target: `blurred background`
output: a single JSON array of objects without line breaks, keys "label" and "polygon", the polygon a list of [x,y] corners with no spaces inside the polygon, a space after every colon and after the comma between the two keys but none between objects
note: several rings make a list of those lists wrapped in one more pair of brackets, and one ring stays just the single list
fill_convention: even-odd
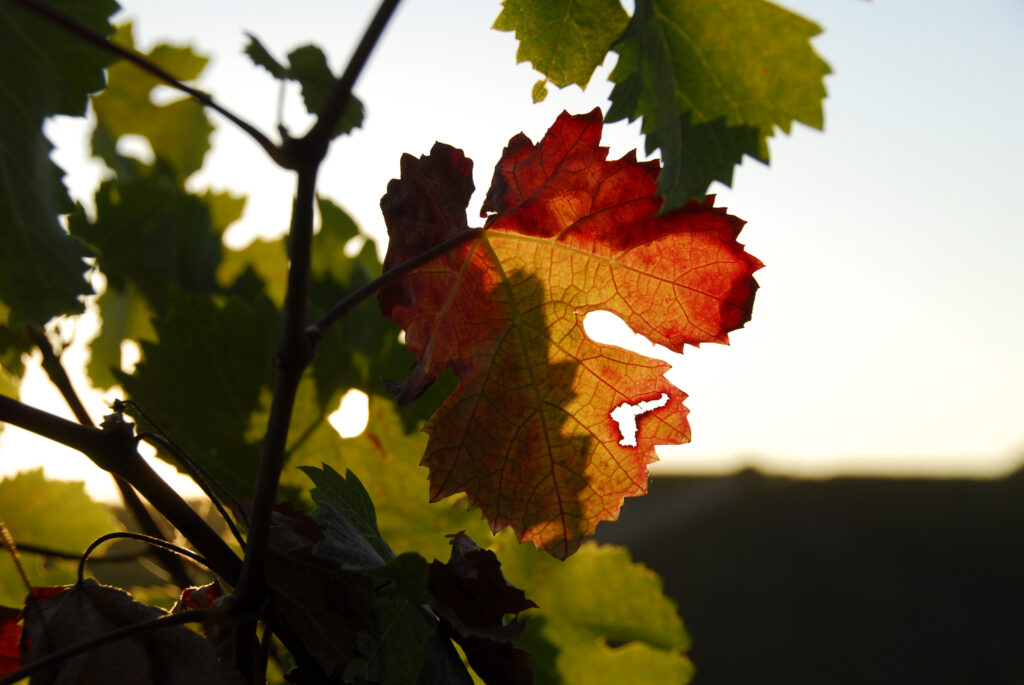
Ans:
[{"label": "blurred background", "polygon": [[[1021,217],[1024,97],[1024,5],[1017,0],[871,2],[802,0],[783,4],[824,28],[813,45],[831,67],[823,133],[798,125],[771,140],[771,166],[748,159],[735,173],[733,187],[714,186],[719,204],[749,222],[740,239],[764,264],[752,321],[725,346],[689,347],[683,356],[648,349],[675,365],[669,378],[689,395],[692,443],[660,449],[648,498],[628,500],[620,522],[601,526],[598,537],[624,545],[662,575],[693,635],[698,685],[753,682],[1024,683],[1024,498],[1024,478],[1014,475],[1024,457],[1024,277],[1024,221]],[[322,176],[321,192],[347,209],[383,250],[386,234],[377,204],[403,153],[425,154],[436,139],[462,148],[475,161],[477,193],[470,205],[471,226],[502,147],[518,131],[537,141],[562,109],[578,114],[607,103],[612,54],[586,89],[555,90],[538,106],[529,97],[536,75],[527,64],[515,66],[515,38],[489,29],[500,9],[498,2],[407,2],[400,9],[355,90],[368,111],[364,128],[336,143]],[[214,58],[197,85],[265,130],[277,127],[278,86],[240,52],[250,30],[279,58],[301,43],[317,42],[339,70],[374,9],[372,2],[245,3],[125,1],[122,19],[134,21],[136,45],[187,42]],[[230,189],[250,196],[245,215],[225,236],[235,246],[284,231],[294,182],[243,135],[221,124],[203,170],[189,181],[194,188]],[[9,428],[0,436],[0,475],[43,465],[50,477],[85,480],[95,497],[113,498],[108,479],[83,458]],[[88,122],[59,120],[47,129],[74,196],[87,206],[104,169],[86,156]],[[614,158],[643,145],[638,124],[607,126],[605,140]],[[56,410],[64,405],[36,370],[23,385],[23,401]],[[296,91],[285,93],[284,123],[298,134],[308,126]],[[644,348],[610,319],[597,317],[593,335]],[[351,395],[342,423],[349,433],[361,430],[360,397]],[[80,342],[92,335],[87,319],[66,332]],[[86,361],[80,344],[64,356],[73,369]],[[90,397],[93,415],[105,414],[103,396]]]}]

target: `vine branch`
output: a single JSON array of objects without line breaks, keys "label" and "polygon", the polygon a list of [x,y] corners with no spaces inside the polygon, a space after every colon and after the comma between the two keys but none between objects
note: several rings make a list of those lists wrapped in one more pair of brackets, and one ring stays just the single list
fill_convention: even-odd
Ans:
[{"label": "vine branch", "polygon": [[[286,451],[287,439],[296,393],[303,373],[312,358],[313,349],[306,334],[314,206],[318,171],[327,151],[334,129],[351,97],[352,88],[400,0],[383,0],[356,48],[346,68],[332,88],[314,126],[301,139],[286,141],[286,154],[293,161],[298,177],[289,233],[289,272],[284,308],[284,323],[276,359],[276,370],[270,414],[262,447],[245,556],[236,592],[240,605],[250,608],[261,604],[265,593],[263,574],[266,559],[270,525]],[[238,625],[235,637],[235,666],[250,680],[257,644],[255,621]]]},{"label": "vine branch", "polygon": [[208,559],[213,570],[231,584],[236,584],[241,568],[241,561],[213,529],[169,486],[163,481],[141,457],[136,450],[133,437],[126,428],[131,424],[109,424],[103,429],[84,426],[24,404],[12,398],[0,394],[0,421],[6,422],[63,444],[84,454],[101,468],[117,474],[137,490]]}]

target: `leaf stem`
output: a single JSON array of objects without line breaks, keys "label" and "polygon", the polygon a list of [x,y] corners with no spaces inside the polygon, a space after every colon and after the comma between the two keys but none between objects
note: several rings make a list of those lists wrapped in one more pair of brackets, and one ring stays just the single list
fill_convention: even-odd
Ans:
[{"label": "leaf stem", "polygon": [[219,104],[208,94],[186,85],[138,52],[112,42],[107,37],[76,21],[72,18],[37,0],[10,0],[14,3],[59,27],[106,51],[116,55],[130,62],[163,81],[170,86],[192,97],[205,106],[221,114],[256,141],[277,164],[285,168],[292,168],[280,147],[254,126]]},{"label": "leaf stem", "polygon": [[[28,325],[27,330],[28,334],[42,354],[42,366],[51,381],[58,389],[81,425],[95,428],[95,424],[85,408],[57,354],[42,329],[34,325]],[[164,533],[131,486],[115,473],[111,473],[126,508],[131,512],[142,532],[152,537],[165,539]],[[175,584],[180,588],[191,586],[192,581],[180,559],[174,555],[158,551],[155,555],[157,561],[168,573]]]},{"label": "leaf stem", "polygon": [[0,678],[0,685],[11,685],[39,671],[60,663],[95,648],[152,631],[183,624],[206,622],[225,615],[225,612],[219,609],[196,609],[174,614],[169,614],[147,621],[125,626],[56,651],[26,665],[14,672]]},{"label": "leaf stem", "polygon": [[305,331],[314,346],[327,330],[354,307],[389,283],[406,275],[414,269],[443,255],[460,245],[481,236],[486,229],[482,228],[473,228],[459,233],[455,236],[386,271],[382,275],[359,288],[339,301]]}]

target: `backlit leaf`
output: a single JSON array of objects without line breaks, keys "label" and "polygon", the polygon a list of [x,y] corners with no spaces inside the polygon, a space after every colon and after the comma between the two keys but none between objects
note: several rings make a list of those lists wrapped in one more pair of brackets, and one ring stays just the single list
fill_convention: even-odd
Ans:
[{"label": "backlit leaf", "polygon": [[620,55],[610,78],[615,82],[607,121],[642,118],[648,153],[660,148],[667,171],[660,184],[670,209],[702,195],[714,179],[729,185],[733,168],[745,153],[767,163],[768,157],[767,139],[777,126],[788,133],[794,120],[821,129],[823,121],[821,103],[826,93],[821,80],[830,70],[812,49],[808,40],[821,31],[815,24],[764,0],[690,0],[681,3],[668,0],[637,0],[634,14],[621,40],[612,48]]},{"label": "backlit leaf", "polygon": [[200,295],[219,290],[218,271],[222,253],[221,234],[242,212],[245,199],[225,193],[206,193],[200,196],[188,193],[168,174],[156,169],[148,169],[127,178],[108,181],[101,185],[96,196],[96,218],[90,222],[81,210],[70,216],[69,227],[72,233],[98,251],[97,263],[107,278],[107,290],[98,300],[103,326],[93,345],[89,372],[96,387],[107,388],[116,383],[113,371],[120,369],[120,344],[126,339],[142,342],[156,339],[150,318],[165,311],[171,299],[169,292],[172,287]]},{"label": "backlit leaf", "polygon": [[[492,28],[504,31],[513,31],[520,44],[516,55],[518,63],[528,61],[551,82],[560,87],[576,84],[582,88],[586,87],[594,71],[604,60],[611,45],[621,34],[629,18],[618,0],[504,0],[502,10]],[[535,86],[533,96],[535,102],[543,100],[546,95],[546,87],[542,90]],[[538,85],[543,88],[543,80]]]},{"label": "backlit leaf", "polygon": [[[33,544],[69,553],[81,553],[92,541],[100,536],[122,528],[107,506],[93,501],[85,492],[83,483],[47,480],[41,468],[24,472],[0,481],[0,518],[8,527],[15,543]],[[57,585],[73,582],[76,576],[77,561],[48,559],[41,555],[22,553],[21,560],[33,585]],[[0,557],[0,604],[21,606],[26,590],[10,557],[4,552]]]},{"label": "backlit leaf", "polygon": [[[200,103],[186,96],[166,104],[154,104],[151,99],[152,90],[163,82],[131,63],[122,61],[109,68],[107,90],[92,99],[98,123],[92,141],[93,151],[120,175],[127,170],[126,162],[116,149],[117,142],[126,134],[140,135],[147,139],[157,160],[170,168],[177,179],[182,181],[201,167],[205,155],[209,148],[209,137],[213,129]],[[207,58],[196,54],[191,48],[161,44],[148,51],[147,58],[180,80],[187,82],[198,77],[207,63]],[[131,23],[118,28],[114,41],[134,49]]]},{"label": "backlit leaf", "polygon": [[[463,491],[497,531],[510,525],[518,536],[562,558],[570,555],[601,520],[615,519],[624,497],[644,494],[655,445],[686,442],[690,435],[680,392],[663,377],[669,365],[587,339],[582,324],[587,312],[610,309],[651,341],[682,353],[684,345],[728,341],[727,333],[749,320],[756,284],[751,275],[761,265],[735,241],[744,222],[711,205],[713,198],[658,216],[657,163],[637,163],[633,154],[612,162],[600,146],[601,118],[598,110],[584,116],[561,115],[539,145],[519,134],[506,147],[485,202],[486,232],[381,290],[381,309],[406,331],[406,343],[419,358],[408,379],[396,386],[401,401],[411,401],[448,367],[459,377],[459,385],[424,427],[431,437],[422,463],[430,468],[431,496],[435,500]],[[466,229],[465,207],[472,192],[471,163],[459,150],[438,143],[429,157],[402,157],[402,178],[391,182],[381,204],[391,239],[385,271]],[[632,435],[612,415],[613,410],[647,401],[659,407],[632,417]]]},{"label": "backlit leaf", "polygon": [[526,546],[508,544],[507,539],[499,538],[495,548],[502,560],[505,573],[511,582],[524,588],[539,607],[524,613],[526,628],[522,645],[530,652],[537,685],[559,684],[600,685],[612,682],[626,682],[638,685],[660,685],[664,683],[687,683],[693,676],[693,665],[685,655],[691,643],[674,603],[662,593],[662,581],[649,569],[631,561],[628,551],[619,547],[586,542],[572,558],[561,563]]}]

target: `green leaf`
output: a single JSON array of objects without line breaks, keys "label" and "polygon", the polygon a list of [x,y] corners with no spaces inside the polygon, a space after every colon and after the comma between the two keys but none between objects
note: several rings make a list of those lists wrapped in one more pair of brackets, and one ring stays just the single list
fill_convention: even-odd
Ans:
[{"label": "green leaf", "polygon": [[548,90],[546,85],[547,81],[543,79],[536,81],[531,93],[533,102],[538,103],[546,99],[548,94]]},{"label": "green leaf", "polygon": [[[618,0],[503,0],[503,8],[493,25],[494,29],[514,32],[520,43],[517,53],[517,62],[528,61],[551,82],[560,87],[576,84],[582,88],[586,87],[594,71],[603,61],[613,42],[622,34],[629,17]],[[534,88],[533,99],[538,102],[546,97],[546,89],[540,81]]]},{"label": "green leaf", "polygon": [[[288,55],[289,65],[288,76],[300,83],[304,104],[310,114],[317,114],[326,102],[328,95],[336,80],[327,63],[325,55],[319,47],[312,45],[305,45],[294,50]],[[336,136],[350,132],[362,125],[364,116],[363,104],[356,98],[352,96],[333,133]]]},{"label": "green leaf", "polygon": [[[300,83],[303,100],[307,110],[311,115],[316,115],[323,106],[336,80],[321,49],[314,45],[305,45],[295,49],[287,57],[288,63],[287,67],[277,61],[256,37],[247,33],[249,41],[243,50],[256,65],[265,68],[271,75],[280,80],[291,79]],[[349,133],[363,124],[364,110],[362,103],[353,95],[334,131],[334,136]]]},{"label": "green leaf", "polygon": [[302,486],[306,478],[296,469],[304,465],[320,467],[321,462],[338,470],[347,469],[357,474],[376,507],[377,524],[382,537],[397,552],[416,551],[427,559],[448,557],[450,548],[445,535],[464,530],[476,540],[490,540],[490,531],[478,512],[467,510],[464,499],[453,497],[436,504],[430,504],[426,469],[418,465],[425,447],[426,435],[419,432],[407,433],[393,398],[371,394],[369,405],[370,417],[366,431],[358,437],[343,440],[326,421],[320,421],[304,443],[295,451],[282,476],[283,483]]},{"label": "green leaf", "polygon": [[[107,506],[93,501],[87,495],[82,482],[66,482],[45,479],[41,467],[0,481],[0,517],[9,529],[15,543],[34,544],[71,553],[81,553],[94,540],[102,535],[122,528]],[[75,582],[77,562],[43,558],[39,555],[24,553],[20,557],[34,586],[59,585]],[[26,591],[8,554],[4,551],[0,556],[0,605],[21,606]]]},{"label": "green leaf", "polygon": [[280,80],[288,78],[288,70],[274,58],[258,39],[253,34],[246,32],[246,35],[249,40],[244,49],[244,53],[249,56],[256,65],[265,68],[271,75]]},{"label": "green leaf", "polygon": [[[368,682],[401,685],[415,685],[426,660],[429,636],[436,628],[437,622],[427,614],[416,597],[426,594],[427,564],[419,555],[405,554],[391,562],[389,574],[401,580],[395,582],[398,593],[378,593],[373,614],[374,632],[361,631],[356,639],[362,658],[355,659],[345,670],[346,682]],[[414,587],[422,589],[411,597],[400,590]]]},{"label": "green leaf", "polygon": [[272,376],[272,363],[279,326],[278,313],[266,297],[244,302],[233,296],[198,296],[171,290],[166,312],[156,317],[153,323],[160,343],[142,342],[143,358],[132,375],[117,374],[125,390],[160,427],[167,432],[190,457],[201,465],[221,484],[238,497],[249,497],[254,490],[259,448],[247,440],[253,419],[268,394]]},{"label": "green leaf", "polygon": [[[325,464],[322,470],[307,466],[299,468],[313,481],[315,487],[310,494],[317,506],[322,509],[331,508],[340,514],[355,527],[363,539],[367,541],[383,561],[395,558],[394,553],[383,539],[378,528],[374,505],[365,488],[355,475],[347,469],[344,476]],[[326,532],[330,525],[318,519]]]},{"label": "green leaf", "polygon": [[81,210],[70,217],[69,226],[72,234],[94,247],[99,254],[96,261],[108,280],[107,291],[97,300],[104,326],[92,346],[92,357],[88,370],[96,387],[107,388],[117,383],[112,371],[120,368],[120,345],[125,338],[138,341],[155,339],[150,320],[153,314],[163,312],[169,301],[169,288],[174,287],[198,294],[214,292],[219,288],[217,274],[222,251],[220,236],[230,223],[240,217],[245,200],[235,196],[208,192],[201,196],[190,195],[169,175],[153,169],[142,169],[143,174],[104,182],[96,195],[97,213],[95,221],[89,222]]},{"label": "green leaf", "polygon": [[97,215],[95,222],[89,223],[80,211],[70,221],[71,232],[98,251],[97,262],[113,288],[124,291],[129,283],[134,284],[155,310],[167,299],[169,288],[176,287],[194,293],[208,293],[217,290],[216,273],[221,253],[220,235],[213,225],[209,206],[200,198],[189,194],[172,179],[158,172],[125,180],[112,180],[102,184],[96,195]]},{"label": "green leaf", "polygon": [[830,70],[810,46],[809,39],[820,32],[818,25],[763,0],[690,0],[684,3],[667,0],[637,0],[635,13],[621,39],[613,47],[620,57],[610,77],[615,84],[606,121],[642,118],[648,154],[660,147],[666,170],[660,185],[669,209],[703,195],[711,181],[731,182],[733,167],[744,153],[768,162],[767,140],[778,126],[788,133],[794,120],[819,129],[823,126],[822,101],[826,93],[822,80]]},{"label": "green leaf", "polygon": [[494,548],[502,561],[502,570],[511,583],[522,588],[539,607],[525,612],[526,624],[523,645],[532,655],[531,662],[538,685],[546,683],[600,684],[611,682],[628,682],[638,684],[687,683],[693,675],[693,666],[684,654],[690,642],[674,603],[663,594],[661,579],[646,567],[631,561],[628,551],[618,547],[587,542],[569,559],[561,563],[527,545],[518,545],[512,536],[503,533]]},{"label": "green leaf", "polygon": [[[121,61],[108,69],[107,89],[92,100],[98,121],[92,143],[94,152],[120,175],[130,175],[130,166],[116,151],[117,141],[125,134],[138,134],[148,139],[158,162],[166,165],[181,182],[202,166],[213,128],[198,101],[186,97],[164,105],[154,105],[150,93],[163,82],[131,63]],[[198,55],[191,48],[161,44],[147,54],[147,58],[183,82],[198,78],[209,59]],[[134,49],[131,23],[118,28],[114,42]]]},{"label": "green leaf", "polygon": [[[44,323],[56,315],[83,311],[79,296],[92,293],[83,275],[88,267],[82,260],[91,253],[64,231],[56,217],[73,209],[61,180],[62,171],[48,158],[52,148],[41,127],[45,118],[57,114],[83,116],[89,94],[105,87],[103,68],[114,60],[108,54],[69,36],[60,28],[12,3],[0,3],[0,62],[4,70],[3,95],[0,99],[0,130],[4,131],[0,151],[0,245],[0,303],[8,309],[8,324],[18,329],[27,322]],[[106,18],[119,8],[112,0],[87,3],[60,0],[49,5],[105,36],[113,30]]]}]

